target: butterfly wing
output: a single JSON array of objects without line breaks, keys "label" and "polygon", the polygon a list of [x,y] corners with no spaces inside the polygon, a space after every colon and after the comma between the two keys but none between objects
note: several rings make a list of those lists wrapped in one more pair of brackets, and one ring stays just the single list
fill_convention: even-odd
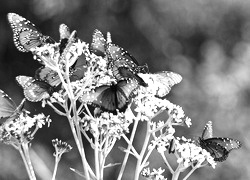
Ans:
[{"label": "butterfly wing", "polygon": [[214,143],[218,144],[224,148],[229,152],[233,150],[234,149],[239,149],[241,146],[241,142],[235,139],[230,138],[226,137],[227,138],[219,137],[212,137],[214,138],[205,139],[206,143]]},{"label": "butterfly wing", "polygon": [[105,56],[106,52],[106,44],[107,44],[106,40],[103,35],[100,30],[95,29],[92,36],[92,42],[90,47],[91,51],[92,52],[97,55],[100,56]]},{"label": "butterfly wing", "polygon": [[136,59],[127,51],[117,45],[113,44],[109,43],[111,44],[108,44],[107,49],[107,53],[109,57],[110,60],[111,58],[111,61],[116,61],[118,59],[124,59],[124,63],[125,61],[127,65],[132,68],[133,67],[139,66],[139,65]]},{"label": "butterfly wing", "polygon": [[221,145],[216,142],[208,140],[205,140],[200,138],[200,144],[201,148],[202,148],[209,152],[210,154],[214,159],[214,161],[219,161],[221,162],[227,159],[229,152],[225,147]]},{"label": "butterfly wing", "polygon": [[158,90],[156,94],[157,96],[162,97],[166,96],[170,91],[173,85],[180,83],[182,79],[181,75],[178,74],[173,72],[164,71],[162,72],[158,72],[160,73],[153,74],[152,78],[154,85],[158,87]]},{"label": "butterfly wing", "polygon": [[16,78],[17,82],[21,85],[24,91],[24,94],[25,98],[32,102],[36,102],[40,101],[44,99],[48,99],[54,91],[53,87],[48,84],[48,83],[34,79],[33,77],[23,76],[17,76]]},{"label": "butterfly wing", "polygon": [[17,107],[13,100],[7,95],[4,91],[0,90],[0,118],[3,118],[11,116],[15,111]]},{"label": "butterfly wing", "polygon": [[205,126],[204,130],[203,130],[201,138],[204,139],[212,138],[213,136],[212,121],[208,121],[206,125]]},{"label": "butterfly wing", "polygon": [[61,81],[56,71],[53,70],[49,68],[44,66],[45,67],[40,67],[40,68],[36,70],[35,74],[35,78],[36,80],[40,80],[46,82],[50,85],[54,87],[56,87],[61,84]]},{"label": "butterfly wing", "polygon": [[70,34],[70,30],[69,27],[65,24],[61,24],[59,27],[60,40],[64,39],[68,39],[69,38],[71,33]]},{"label": "butterfly wing", "polygon": [[103,110],[111,112],[113,112],[115,111],[117,107],[116,92],[116,87],[111,86],[107,85],[103,85],[103,86],[98,87],[94,90],[88,93],[83,94],[80,98],[80,101],[89,103],[99,107]]},{"label": "butterfly wing", "polygon": [[13,31],[13,37],[14,43],[18,50],[23,52],[27,52],[32,50],[31,49],[39,46],[46,43],[53,43],[55,42],[52,38],[48,36],[44,36],[43,34],[38,31],[34,24],[30,22],[30,21],[15,13],[8,13],[7,17],[11,27]]}]

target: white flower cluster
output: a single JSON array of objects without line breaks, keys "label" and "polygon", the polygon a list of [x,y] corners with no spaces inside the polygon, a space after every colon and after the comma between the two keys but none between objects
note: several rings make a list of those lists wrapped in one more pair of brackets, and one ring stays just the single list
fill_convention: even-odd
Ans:
[{"label": "white flower cluster", "polygon": [[51,121],[48,115],[47,118],[43,113],[35,115],[32,117],[28,115],[28,111],[27,113],[26,111],[21,113],[18,117],[14,119],[10,119],[0,126],[0,141],[7,144],[16,144],[14,145],[24,142],[29,142],[33,137],[35,132],[40,128],[47,123],[49,125]]},{"label": "white flower cluster", "polygon": [[126,118],[126,112],[124,113],[119,113],[118,111],[117,115],[112,114],[114,113],[103,112],[97,117],[91,117],[87,115],[82,119],[83,126],[84,130],[89,131],[96,137],[102,136],[103,137],[107,136],[119,139],[122,135],[129,132],[129,125],[133,122],[131,118]]},{"label": "white flower cluster", "polygon": [[200,147],[196,145],[196,143],[189,139],[186,139],[185,137],[179,138],[178,136],[175,140],[175,148],[176,152],[178,155],[177,163],[181,163],[184,169],[190,166],[196,165],[200,166],[204,163],[208,163],[210,165],[215,169],[216,163],[210,153]]},{"label": "white flower cluster", "polygon": [[144,168],[142,172],[141,173],[142,176],[150,180],[167,180],[167,178],[166,178],[161,174],[164,173],[165,170],[160,167],[159,169],[153,169],[153,171],[150,171],[150,168]]}]

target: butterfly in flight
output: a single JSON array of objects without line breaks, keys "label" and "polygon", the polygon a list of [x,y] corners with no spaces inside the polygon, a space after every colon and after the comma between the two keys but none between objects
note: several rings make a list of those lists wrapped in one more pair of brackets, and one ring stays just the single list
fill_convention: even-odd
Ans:
[{"label": "butterfly in flight", "polygon": [[19,75],[21,76],[17,76],[16,79],[18,83],[23,89],[25,98],[30,101],[32,102],[36,102],[44,100],[50,98],[54,91],[55,93],[55,88],[51,85],[48,83],[44,81],[33,78],[34,77],[25,76]]},{"label": "butterfly in flight", "polygon": [[89,103],[95,106],[100,107],[101,110],[114,113],[115,114],[117,113],[117,109],[120,112],[124,112],[127,108],[128,105],[131,101],[132,96],[134,95],[134,91],[136,90],[138,86],[138,82],[137,81],[133,79],[128,79],[130,80],[122,80],[117,83],[118,84],[104,85],[100,86],[96,88],[92,91],[87,93],[85,93],[81,96],[79,100],[82,102]]},{"label": "butterfly in flight", "polygon": [[201,147],[202,148],[209,152],[214,159],[214,161],[218,161],[221,162],[226,160],[230,152],[234,149],[238,149],[241,147],[241,143],[238,140],[226,137],[213,137],[212,122],[210,121],[208,121],[202,133],[202,135],[199,139],[199,144]]},{"label": "butterfly in flight", "polygon": [[25,99],[23,99],[19,105],[18,107],[15,103],[4,91],[0,90],[0,124],[2,125],[4,123],[18,118],[23,111],[23,110]]},{"label": "butterfly in flight", "polygon": [[27,52],[31,51],[32,48],[34,48],[38,47],[47,43],[55,43],[55,42],[51,37],[43,35],[36,27],[35,25],[28,20],[21,16],[15,13],[8,13],[7,18],[12,29],[13,33],[13,37],[14,43],[18,50],[22,52]]},{"label": "butterfly in flight", "polygon": [[108,68],[112,70],[114,76],[118,81],[126,79],[133,78],[137,80],[139,84],[146,87],[147,85],[144,81],[138,74],[144,70],[146,66],[139,66],[139,65],[135,58],[122,48],[116,45],[111,43],[111,40],[107,41],[99,30],[96,29],[93,34],[92,42],[90,47],[91,51],[92,52],[97,55],[104,57],[105,55],[108,59]]}]

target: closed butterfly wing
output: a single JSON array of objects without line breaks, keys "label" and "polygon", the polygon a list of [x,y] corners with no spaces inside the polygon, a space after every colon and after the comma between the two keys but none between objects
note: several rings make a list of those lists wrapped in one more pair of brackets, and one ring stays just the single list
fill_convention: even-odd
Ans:
[{"label": "closed butterfly wing", "polygon": [[106,44],[107,44],[106,40],[103,35],[100,30],[95,29],[92,36],[92,42],[90,48],[91,52],[92,52],[97,55],[100,56],[105,56],[106,54]]},{"label": "closed butterfly wing", "polygon": [[27,52],[31,51],[31,49],[42,45],[46,43],[55,43],[55,42],[52,38],[48,36],[44,36],[43,34],[38,31],[34,24],[30,22],[30,21],[15,13],[8,13],[7,17],[13,32],[13,37],[14,43],[18,50],[23,52]]},{"label": "closed butterfly wing", "polygon": [[66,46],[68,42],[68,40],[70,36],[70,30],[68,26],[64,24],[61,24],[59,27],[60,41],[59,48],[59,52],[61,55]]},{"label": "closed butterfly wing", "polygon": [[54,88],[50,85],[47,83],[43,81],[37,80],[32,77],[24,76],[17,76],[16,79],[18,83],[22,86],[24,93],[25,98],[30,101],[33,102],[37,102],[42,100],[47,99],[51,96],[54,91]]},{"label": "closed butterfly wing", "polygon": [[61,81],[58,75],[58,73],[51,69],[47,67],[40,67],[40,68],[36,70],[35,75],[35,79],[40,80],[46,82],[50,85],[54,87],[56,87],[61,84]]}]

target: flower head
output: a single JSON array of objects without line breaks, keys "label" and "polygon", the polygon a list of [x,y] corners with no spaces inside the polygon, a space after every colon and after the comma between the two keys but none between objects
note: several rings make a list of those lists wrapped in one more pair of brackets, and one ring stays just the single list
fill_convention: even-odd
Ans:
[{"label": "flower head", "polygon": [[72,148],[70,145],[65,142],[62,141],[57,139],[53,139],[52,142],[53,146],[55,147],[55,151],[54,156],[61,158],[62,154],[69,152]]}]

